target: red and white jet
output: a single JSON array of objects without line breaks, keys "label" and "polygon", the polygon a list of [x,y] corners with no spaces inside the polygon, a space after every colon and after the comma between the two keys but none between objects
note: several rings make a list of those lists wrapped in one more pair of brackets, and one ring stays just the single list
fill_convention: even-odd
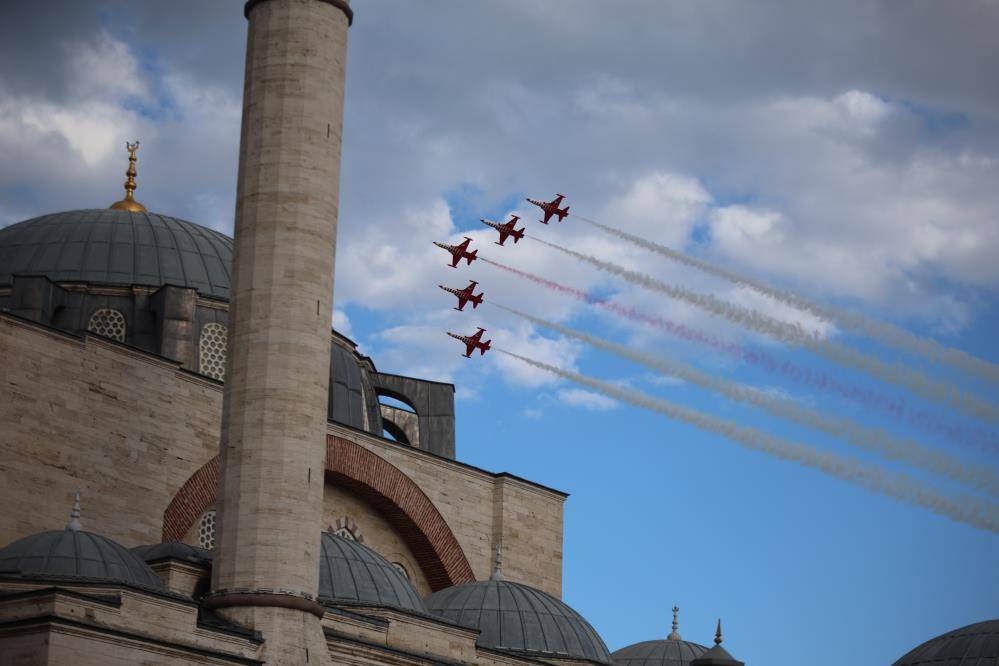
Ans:
[{"label": "red and white jet", "polygon": [[471,357],[472,352],[479,348],[480,355],[484,355],[486,351],[490,349],[491,339],[481,343],[481,338],[486,329],[480,327],[474,335],[470,336],[462,336],[451,332],[447,332],[448,335],[463,342],[466,346],[466,352],[462,355],[467,358]]},{"label": "red and white jet", "polygon": [[521,218],[511,214],[511,219],[505,223],[502,224],[484,219],[480,219],[482,223],[497,230],[500,235],[500,240],[497,244],[502,246],[507,238],[512,236],[515,244],[524,237],[525,227],[518,230],[515,228],[516,222]]},{"label": "red and white jet", "polygon": [[548,224],[551,217],[556,214],[560,223],[568,214],[569,206],[561,210],[559,207],[565,196],[561,194],[557,194],[555,198],[549,202],[545,202],[528,198],[527,201],[537,206],[545,212],[544,219],[538,221],[544,224]]},{"label": "red and white jet", "polygon": [[463,289],[450,288],[443,285],[437,285],[444,291],[454,294],[458,299],[459,307],[453,308],[459,311],[463,311],[463,307],[470,301],[473,305],[473,309],[476,309],[479,304],[483,302],[484,291],[477,295],[474,294],[474,288],[479,284],[475,281],[470,281],[469,285]]},{"label": "red and white jet", "polygon": [[462,258],[466,259],[469,266],[477,257],[477,249],[470,252],[466,251],[472,239],[465,236],[465,241],[458,245],[453,245],[437,242],[432,242],[437,246],[450,252],[452,256],[452,261],[450,266],[455,268]]}]

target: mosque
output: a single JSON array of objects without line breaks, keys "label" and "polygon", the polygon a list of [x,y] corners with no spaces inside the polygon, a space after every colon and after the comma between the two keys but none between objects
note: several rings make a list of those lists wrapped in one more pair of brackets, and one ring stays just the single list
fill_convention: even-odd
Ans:
[{"label": "mosque", "polygon": [[[130,144],[125,197],[105,209],[47,213],[0,230],[0,502],[0,664],[614,664],[630,666],[742,666],[724,646],[720,621],[711,647],[681,639],[676,606],[670,634],[611,652],[593,626],[561,600],[564,492],[510,474],[479,469],[456,459],[454,386],[385,372],[329,325],[335,254],[346,41],[353,12],[346,0],[248,0],[248,37],[235,238],[146,208],[135,198],[139,144]],[[958,629],[915,648],[894,666],[999,666],[999,619]]]}]

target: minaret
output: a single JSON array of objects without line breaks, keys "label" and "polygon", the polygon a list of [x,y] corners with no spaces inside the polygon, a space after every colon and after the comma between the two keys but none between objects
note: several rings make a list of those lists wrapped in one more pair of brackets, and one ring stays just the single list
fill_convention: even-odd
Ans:
[{"label": "minaret", "polygon": [[265,640],[263,658],[270,664],[330,663],[319,620],[324,610],[316,601],[323,493],[334,259],[336,242],[347,32],[353,13],[345,0],[251,0],[245,4],[248,32],[235,222],[235,240],[226,381],[224,386],[221,452],[223,467],[219,491],[219,535],[212,575],[212,592],[205,602],[233,622],[261,631]]}]

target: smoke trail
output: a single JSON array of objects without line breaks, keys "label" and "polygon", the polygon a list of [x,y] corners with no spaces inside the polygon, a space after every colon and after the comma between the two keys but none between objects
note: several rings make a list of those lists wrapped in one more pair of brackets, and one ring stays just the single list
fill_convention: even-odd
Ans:
[{"label": "smoke trail", "polygon": [[712,295],[699,293],[665,283],[645,274],[627,269],[619,265],[530,236],[535,241],[583,261],[632,283],[688,303],[746,328],[763,334],[790,345],[803,347],[830,360],[869,374],[884,381],[902,386],[925,398],[946,404],[976,418],[992,423],[999,422],[999,414],[994,407],[967,391],[962,391],[952,384],[932,381],[916,370],[899,364],[889,364],[869,355],[858,352],[843,345],[808,334],[798,325],[785,323],[751,309],[724,302]]},{"label": "smoke trail", "polygon": [[686,341],[700,344],[773,373],[779,373],[789,380],[870,408],[879,409],[899,421],[977,448],[993,454],[999,446],[998,434],[979,429],[973,433],[962,425],[944,422],[941,418],[922,409],[910,409],[905,402],[871,390],[842,382],[823,372],[800,366],[787,360],[781,361],[768,352],[724,341],[702,330],[636,310],[607,299],[593,297],[583,291],[480,256],[484,262],[562,294],[570,296],[585,303],[597,306],[636,322],[652,326]]},{"label": "smoke trail", "polygon": [[888,471],[876,465],[863,464],[854,459],[827,452],[821,452],[814,447],[774,436],[757,429],[714,417],[698,411],[677,405],[644,393],[616,386],[504,350],[496,348],[502,353],[608,396],[723,436],[749,449],[762,451],[780,459],[794,461],[838,478],[932,511],[940,515],[999,534],[999,506],[989,502],[970,497],[950,498],[927,487],[908,475]]},{"label": "smoke trail", "polygon": [[999,382],[999,365],[977,358],[961,350],[944,346],[931,339],[923,338],[897,326],[846,311],[836,307],[817,303],[794,293],[772,287],[755,279],[740,275],[723,268],[689,256],[657,243],[578,215],[573,215],[578,219],[615,236],[685,265],[725,279],[735,284],[747,287],[791,306],[826,320],[833,321],[845,328],[859,332],[883,343],[924,357],[934,362],[947,365],[994,382]]},{"label": "smoke trail", "polygon": [[946,455],[925,447],[914,441],[898,439],[885,432],[870,429],[845,418],[830,417],[802,407],[789,400],[779,398],[743,384],[707,374],[681,361],[639,351],[575,329],[493,302],[493,306],[532,322],[667,375],[676,377],[728,397],[733,400],[750,404],[773,414],[843,439],[853,445],[877,452],[889,459],[903,461],[987,492],[999,498],[999,481],[991,469],[965,465]]}]

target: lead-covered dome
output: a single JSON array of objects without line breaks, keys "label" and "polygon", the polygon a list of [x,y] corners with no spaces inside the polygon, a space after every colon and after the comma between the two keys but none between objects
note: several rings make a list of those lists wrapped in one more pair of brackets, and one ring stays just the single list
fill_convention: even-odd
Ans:
[{"label": "lead-covered dome", "polygon": [[163,586],[161,581],[145,562],[128,549],[107,537],[81,530],[67,528],[63,530],[44,532],[25,537],[0,549],[0,572],[30,578],[68,578],[90,582],[119,583],[161,590]]},{"label": "lead-covered dome", "polygon": [[41,216],[0,229],[0,285],[10,285],[14,274],[43,275],[55,282],[82,282],[127,285],[147,285],[157,287],[167,284],[197,289],[201,295],[229,300],[230,294],[230,269],[232,262],[233,240],[226,235],[187,221],[158,214],[107,209],[92,209],[62,212]]},{"label": "lead-covered dome", "polygon": [[409,580],[387,560],[373,550],[352,540],[324,532],[321,539],[319,597],[321,602],[333,605],[347,604],[388,607],[428,615],[427,607]]},{"label": "lead-covered dome", "polygon": [[682,640],[665,639],[645,641],[628,646],[615,651],[611,656],[616,666],[688,666],[693,660],[707,652],[708,647],[695,643]]},{"label": "lead-covered dome", "polygon": [[893,666],[999,666],[999,618],[974,624],[945,633],[920,645],[895,662]]},{"label": "lead-covered dome", "polygon": [[593,628],[581,615],[557,598],[533,587],[496,578],[489,580],[460,585],[444,589],[429,596],[425,602],[432,613],[457,624],[480,632],[477,643],[480,647],[496,649],[538,657],[578,659],[608,664],[613,662],[604,642]]}]

